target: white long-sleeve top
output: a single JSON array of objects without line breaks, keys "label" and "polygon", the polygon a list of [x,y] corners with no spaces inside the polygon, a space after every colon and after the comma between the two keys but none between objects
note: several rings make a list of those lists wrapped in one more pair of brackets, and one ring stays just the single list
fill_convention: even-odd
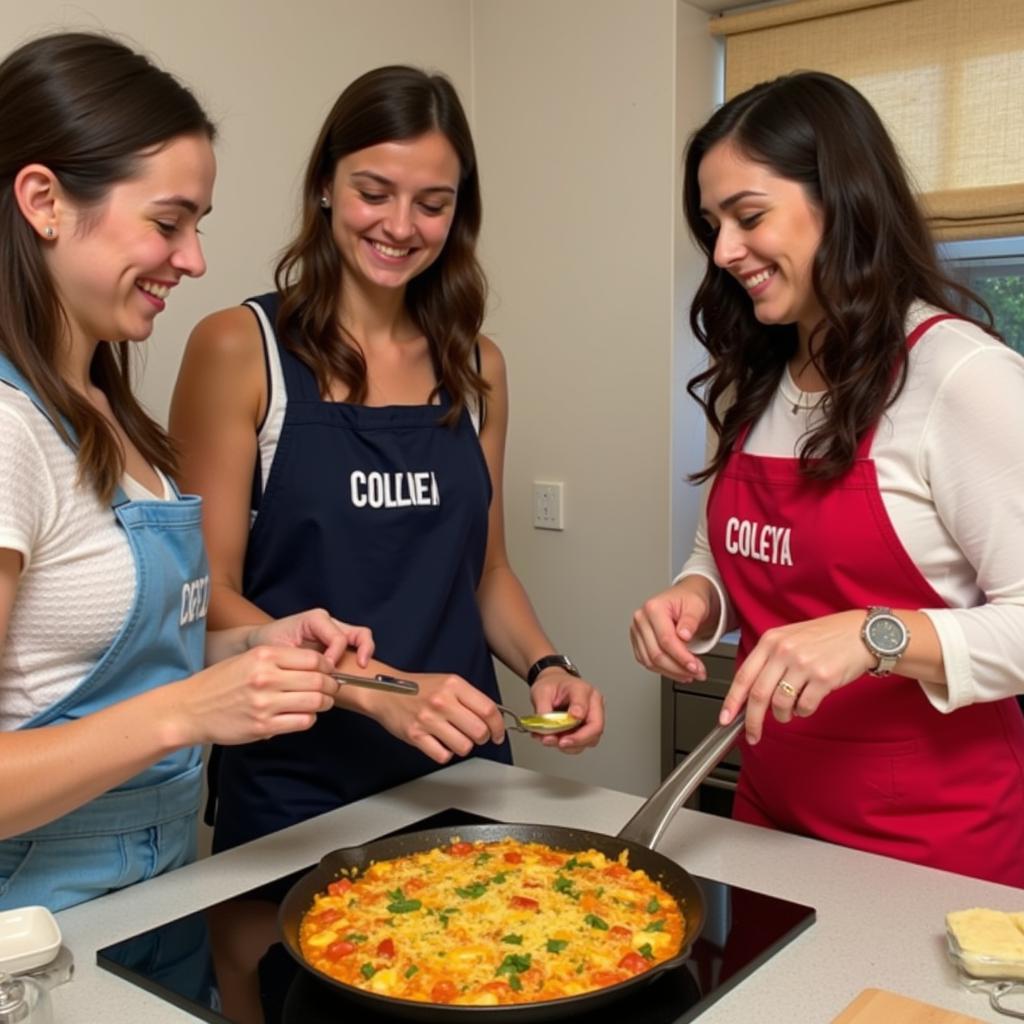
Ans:
[{"label": "white long-sleeve top", "polygon": [[[911,350],[906,386],[880,422],[870,455],[875,463],[883,503],[901,544],[948,608],[921,609],[933,623],[941,645],[947,685],[921,684],[932,705],[943,711],[1024,692],[1024,358],[966,321],[945,320],[930,328]],[[748,435],[744,451],[758,456],[795,457],[803,435],[821,418],[817,405],[821,393],[800,392],[787,370],[769,407]],[[710,649],[735,622],[708,543],[706,516],[701,517],[693,552],[676,580],[695,574],[707,577],[719,591],[723,612],[713,640],[693,647],[696,654]],[[907,332],[940,311],[917,303],[908,318]]]}]

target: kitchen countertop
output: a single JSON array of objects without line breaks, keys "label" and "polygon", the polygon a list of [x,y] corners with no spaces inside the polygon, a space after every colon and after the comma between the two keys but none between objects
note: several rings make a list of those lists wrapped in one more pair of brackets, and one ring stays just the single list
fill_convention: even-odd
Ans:
[{"label": "kitchen countertop", "polygon": [[[1004,1021],[980,994],[963,989],[945,955],[944,915],[947,910],[982,905],[1008,910],[1024,910],[1024,895],[1016,889],[917,866],[683,809],[677,813],[657,848],[694,873],[816,907],[817,921],[699,1017],[702,1024],[730,1024],[757,1020],[759,1024],[826,1024],[866,987],[887,989],[985,1020]],[[57,1024],[168,1024],[197,1019],[95,965],[97,949],[317,861],[327,850],[364,841],[451,806],[504,820],[575,826],[615,834],[643,802],[640,797],[484,761],[469,761],[96,901],[68,909],[57,916],[65,943],[75,957],[75,978],[52,992]]]}]

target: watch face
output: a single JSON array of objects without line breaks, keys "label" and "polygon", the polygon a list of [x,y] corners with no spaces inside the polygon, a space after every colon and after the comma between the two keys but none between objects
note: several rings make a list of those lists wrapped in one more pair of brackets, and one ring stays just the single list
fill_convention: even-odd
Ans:
[{"label": "watch face", "polygon": [[901,652],[906,640],[906,631],[901,622],[893,616],[887,615],[882,615],[872,619],[868,626],[867,633],[869,641],[875,649],[885,654]]}]

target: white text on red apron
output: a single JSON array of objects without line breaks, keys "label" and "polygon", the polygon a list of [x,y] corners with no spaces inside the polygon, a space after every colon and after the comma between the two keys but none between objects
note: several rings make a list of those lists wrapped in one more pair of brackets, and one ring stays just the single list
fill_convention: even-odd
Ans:
[{"label": "white text on red apron", "polygon": [[725,525],[725,547],[727,552],[757,561],[778,565],[792,565],[791,548],[791,528],[763,524],[730,516]]}]

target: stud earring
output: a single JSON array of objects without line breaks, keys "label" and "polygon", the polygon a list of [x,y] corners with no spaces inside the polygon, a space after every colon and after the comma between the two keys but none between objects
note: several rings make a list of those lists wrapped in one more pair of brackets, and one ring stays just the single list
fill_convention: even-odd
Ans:
[{"label": "stud earring", "polygon": [[323,209],[329,209],[331,204],[328,196],[325,194],[320,197],[320,204]]},{"label": "stud earring", "polygon": [[44,230],[44,234],[47,239],[53,239],[55,236],[55,230],[52,226],[48,225]]}]

